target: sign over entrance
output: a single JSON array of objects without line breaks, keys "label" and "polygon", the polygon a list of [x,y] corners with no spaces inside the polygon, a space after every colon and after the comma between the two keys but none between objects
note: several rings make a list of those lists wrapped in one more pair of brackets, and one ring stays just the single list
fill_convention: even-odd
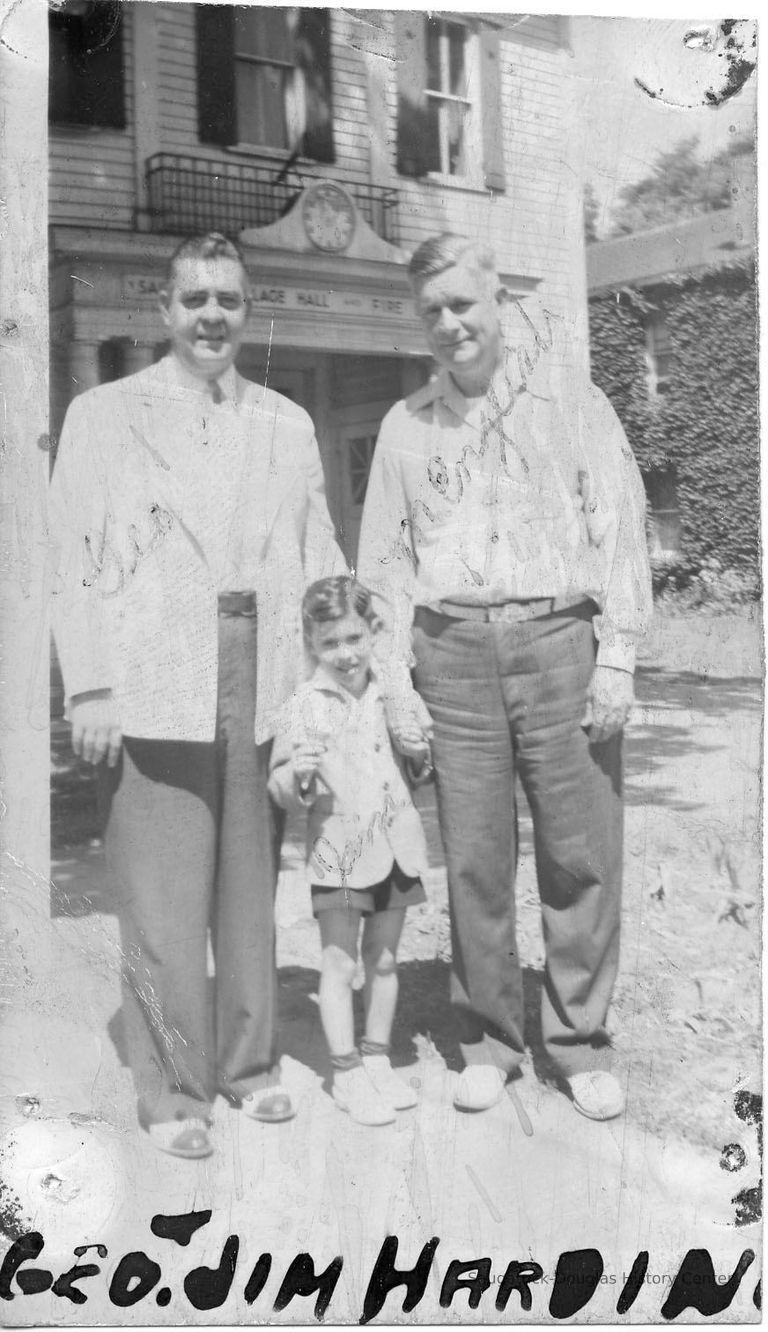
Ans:
[{"label": "sign over entrance", "polygon": [[[252,309],[301,311],[313,315],[348,315],[372,319],[391,318],[411,320],[416,317],[412,298],[407,295],[372,294],[367,292],[342,291],[318,287],[304,287],[264,282],[254,283],[251,290]],[[131,301],[155,301],[163,284],[163,278],[129,272],[122,279],[122,292],[124,299]]]}]

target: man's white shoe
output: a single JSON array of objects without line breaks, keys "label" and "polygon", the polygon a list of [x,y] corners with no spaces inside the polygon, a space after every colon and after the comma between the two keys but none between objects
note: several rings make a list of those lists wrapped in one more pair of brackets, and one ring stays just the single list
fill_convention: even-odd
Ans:
[{"label": "man's white shoe", "polygon": [[580,1073],[567,1078],[575,1108],[583,1115],[594,1120],[607,1120],[621,1115],[625,1108],[625,1096],[619,1083],[613,1075],[603,1070],[594,1070],[588,1072]]},{"label": "man's white shoe", "polygon": [[385,1054],[363,1055],[362,1062],[370,1080],[379,1095],[396,1110],[405,1110],[417,1106],[418,1098],[412,1086],[402,1080],[392,1068],[389,1057]]},{"label": "man's white shoe", "polygon": [[487,1064],[472,1064],[466,1066],[460,1076],[454,1096],[454,1104],[459,1110],[478,1111],[489,1109],[500,1101],[503,1095],[506,1078],[504,1073],[495,1065]]},{"label": "man's white shoe", "polygon": [[380,1095],[363,1066],[358,1066],[351,1069],[334,1073],[332,1096],[338,1107],[349,1114],[354,1121],[367,1126],[380,1126],[394,1122],[396,1117],[394,1107]]}]

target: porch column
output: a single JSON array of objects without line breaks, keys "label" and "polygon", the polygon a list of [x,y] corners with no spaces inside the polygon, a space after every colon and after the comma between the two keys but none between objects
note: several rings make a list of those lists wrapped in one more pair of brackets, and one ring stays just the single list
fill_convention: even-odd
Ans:
[{"label": "porch column", "polygon": [[122,348],[122,375],[129,375],[149,367],[154,363],[154,344],[141,343],[130,340],[123,343]]},{"label": "porch column", "polygon": [[75,340],[69,346],[69,372],[74,384],[72,388],[72,396],[99,385],[100,381],[99,362],[99,342]]},{"label": "porch column", "polygon": [[401,363],[401,377],[402,393],[406,397],[423,386],[429,375],[430,361],[426,358],[414,358],[403,359]]}]

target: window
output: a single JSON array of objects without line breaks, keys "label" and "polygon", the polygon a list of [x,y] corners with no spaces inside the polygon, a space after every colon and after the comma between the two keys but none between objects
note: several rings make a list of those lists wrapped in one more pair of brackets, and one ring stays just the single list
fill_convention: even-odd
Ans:
[{"label": "window", "polygon": [[201,143],[260,148],[300,154],[321,161],[334,161],[330,47],[330,10],[259,5],[243,6],[200,4],[195,6],[197,38],[198,102],[199,135]]},{"label": "window", "polygon": [[646,325],[646,356],[648,368],[648,389],[650,398],[657,398],[666,395],[670,389],[673,360],[672,346],[667,325],[662,314],[658,313],[650,317]]},{"label": "window", "polygon": [[123,129],[126,124],[125,112],[121,8],[118,0],[67,0],[59,10],[49,12],[49,121],[55,125],[76,125],[85,127]]},{"label": "window", "polygon": [[672,466],[654,468],[643,474],[648,503],[647,524],[649,554],[653,562],[669,562],[680,556],[682,534],[676,469]]},{"label": "window", "polygon": [[471,103],[467,93],[467,30],[458,23],[429,17],[426,22],[426,102],[429,125],[428,142],[432,156],[431,170],[448,175],[465,176],[469,173],[466,155],[466,132],[468,116],[471,112]]},{"label": "window", "polygon": [[398,78],[398,116],[397,161],[399,174],[415,177],[438,175],[469,186],[501,191],[505,188],[504,145],[505,127],[502,115],[500,41],[498,29],[475,20],[396,11],[394,17]]},{"label": "window", "polygon": [[368,434],[355,436],[348,440],[348,471],[350,495],[350,501],[353,506],[363,506],[377,437],[377,432]]},{"label": "window", "polygon": [[238,10],[235,17],[235,76],[238,138],[241,143],[287,148],[298,139],[303,123],[303,76],[296,64],[296,42],[297,10],[258,6]]}]

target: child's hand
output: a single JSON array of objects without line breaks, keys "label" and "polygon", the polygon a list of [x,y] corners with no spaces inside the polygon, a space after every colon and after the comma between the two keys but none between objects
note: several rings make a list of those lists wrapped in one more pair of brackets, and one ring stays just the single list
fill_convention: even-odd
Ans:
[{"label": "child's hand", "polygon": [[300,786],[308,787],[318,772],[320,762],[326,751],[326,746],[318,741],[305,738],[295,743],[293,749],[293,769]]},{"label": "child's hand", "polygon": [[406,770],[408,778],[412,786],[419,786],[429,781],[434,771],[430,741],[424,740],[419,752],[406,758]]},{"label": "child's hand", "polygon": [[399,752],[406,757],[416,761],[424,762],[430,756],[430,744],[420,725],[413,719],[407,722],[400,723],[391,728],[392,739]]},{"label": "child's hand", "polygon": [[424,739],[416,751],[411,753],[409,756],[414,773],[417,777],[426,770],[432,771],[432,759],[431,746],[428,740]]}]

